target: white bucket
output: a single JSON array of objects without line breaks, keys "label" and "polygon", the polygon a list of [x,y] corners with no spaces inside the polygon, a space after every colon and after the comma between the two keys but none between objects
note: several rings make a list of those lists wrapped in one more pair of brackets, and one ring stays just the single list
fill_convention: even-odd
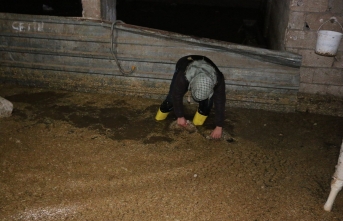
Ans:
[{"label": "white bucket", "polygon": [[324,30],[320,30],[322,31],[318,31],[318,35],[316,47],[316,51],[315,52],[320,55],[329,56],[335,56],[337,52],[343,34],[339,32]]},{"label": "white bucket", "polygon": [[318,34],[316,48],[315,52],[320,55],[327,56],[335,56],[337,52],[343,34],[339,32],[326,30],[319,30],[324,24],[330,21],[332,22],[330,23],[336,22],[338,23],[342,30],[343,30],[342,26],[335,17],[331,17],[330,20],[328,20],[321,25],[318,29],[317,34]]}]

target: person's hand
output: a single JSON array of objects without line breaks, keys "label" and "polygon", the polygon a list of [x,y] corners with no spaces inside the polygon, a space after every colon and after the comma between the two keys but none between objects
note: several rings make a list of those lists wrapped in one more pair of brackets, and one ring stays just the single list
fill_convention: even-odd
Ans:
[{"label": "person's hand", "polygon": [[218,125],[212,132],[210,136],[211,136],[212,139],[220,139],[222,135],[222,127],[218,127]]},{"label": "person's hand", "polygon": [[183,126],[183,127],[187,126],[187,120],[183,117],[181,117],[177,119],[177,123],[179,126]]}]

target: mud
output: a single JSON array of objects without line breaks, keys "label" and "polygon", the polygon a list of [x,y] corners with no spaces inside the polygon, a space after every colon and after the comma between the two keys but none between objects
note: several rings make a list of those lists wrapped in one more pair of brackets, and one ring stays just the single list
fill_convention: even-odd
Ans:
[{"label": "mud", "polygon": [[[161,101],[107,94],[94,94],[0,85],[0,95],[15,104],[12,117],[0,118],[0,220],[224,220],[343,220],[343,193],[338,194],[332,212],[324,212],[323,206],[329,194],[331,177],[336,166],[343,133],[343,118],[305,113],[280,113],[254,110],[226,108],[225,128],[228,139],[210,140],[205,136],[213,127],[213,113],[209,116],[204,125],[193,131],[171,129],[170,125],[175,121],[172,112],[165,121],[155,122],[154,117]],[[186,118],[191,119],[197,106],[186,104]]]}]

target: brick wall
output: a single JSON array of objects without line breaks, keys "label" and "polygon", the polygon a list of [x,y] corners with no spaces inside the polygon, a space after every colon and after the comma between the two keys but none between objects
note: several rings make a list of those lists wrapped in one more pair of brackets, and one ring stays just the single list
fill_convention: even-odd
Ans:
[{"label": "brick wall", "polygon": [[[288,26],[287,24],[284,41],[285,50],[297,53],[303,55],[302,65],[300,72],[300,93],[323,95],[328,95],[343,98],[343,44],[341,39],[341,41],[337,55],[334,57],[328,57],[319,55],[315,53],[315,49],[317,40],[317,33],[318,29],[323,30],[328,30],[342,32],[341,28],[338,23],[325,22],[332,17],[336,17],[339,23],[343,24],[343,18],[342,14],[343,10],[343,0],[290,0]],[[320,28],[323,23],[324,25]]]}]

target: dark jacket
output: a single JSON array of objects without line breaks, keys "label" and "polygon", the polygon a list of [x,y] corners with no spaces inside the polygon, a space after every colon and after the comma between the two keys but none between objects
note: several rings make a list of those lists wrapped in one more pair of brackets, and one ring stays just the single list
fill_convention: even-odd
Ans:
[{"label": "dark jacket", "polygon": [[224,123],[225,117],[225,105],[226,101],[225,84],[224,77],[218,68],[211,60],[206,57],[197,55],[189,55],[179,59],[176,65],[175,77],[172,91],[172,95],[174,110],[176,117],[184,117],[183,100],[184,95],[188,90],[189,83],[185,75],[185,71],[188,65],[195,60],[200,60],[204,59],[208,63],[216,70],[217,79],[217,83],[214,88],[214,93],[212,98],[213,100],[215,111],[215,122],[216,126],[222,127]]}]

